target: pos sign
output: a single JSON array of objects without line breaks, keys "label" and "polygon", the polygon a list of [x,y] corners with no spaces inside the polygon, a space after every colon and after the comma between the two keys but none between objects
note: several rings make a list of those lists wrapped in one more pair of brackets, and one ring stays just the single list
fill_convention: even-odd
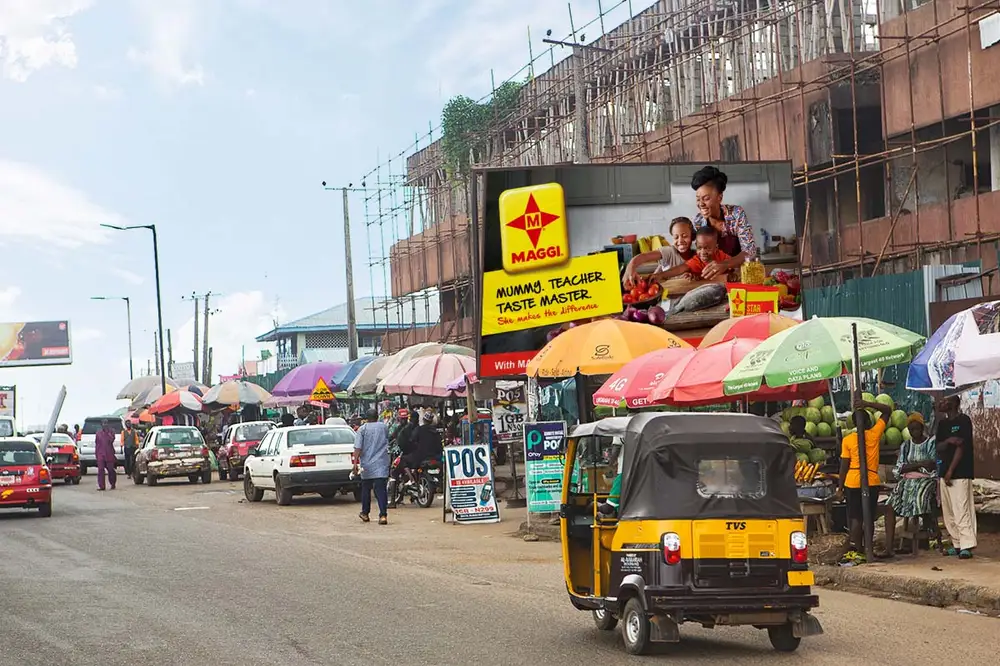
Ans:
[{"label": "pos sign", "polygon": [[566,422],[558,422],[525,423],[524,429],[527,503],[529,512],[558,512],[560,505],[566,434]]},{"label": "pos sign", "polygon": [[493,473],[489,448],[487,444],[464,444],[444,447],[444,455],[447,478],[447,500],[456,522],[463,523],[483,523],[500,522],[499,512],[494,490]]}]

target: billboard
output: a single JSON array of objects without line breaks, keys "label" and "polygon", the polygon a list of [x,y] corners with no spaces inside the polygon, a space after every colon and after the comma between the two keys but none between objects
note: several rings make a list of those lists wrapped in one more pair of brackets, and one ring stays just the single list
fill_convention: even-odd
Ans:
[{"label": "billboard", "polygon": [[0,416],[8,416],[12,417],[16,416],[16,386],[0,386]]},{"label": "billboard", "polygon": [[0,323],[0,367],[8,367],[70,364],[72,362],[69,321],[57,321]]},{"label": "billboard", "polygon": [[517,377],[546,342],[572,325],[613,315],[662,327],[696,345],[713,326],[729,318],[776,311],[800,319],[802,315],[796,218],[790,162],[745,162],[724,164],[596,164],[478,170],[473,201],[481,203],[476,216],[481,238],[477,324],[480,377]]}]

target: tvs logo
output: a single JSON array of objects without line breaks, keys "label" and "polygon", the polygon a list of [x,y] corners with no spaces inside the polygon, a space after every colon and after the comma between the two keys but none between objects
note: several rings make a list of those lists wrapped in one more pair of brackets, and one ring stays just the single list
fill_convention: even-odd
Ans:
[{"label": "tvs logo", "polygon": [[499,200],[501,227],[501,240],[504,270],[508,273],[517,273],[562,264],[570,259],[563,189],[557,182],[508,190],[502,193]]}]

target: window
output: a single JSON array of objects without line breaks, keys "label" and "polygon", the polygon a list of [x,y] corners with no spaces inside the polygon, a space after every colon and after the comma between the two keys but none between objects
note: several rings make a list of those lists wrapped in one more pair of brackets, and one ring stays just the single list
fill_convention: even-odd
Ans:
[{"label": "window", "polygon": [[617,454],[621,443],[619,438],[590,436],[583,438],[578,442],[574,463],[573,477],[570,488],[573,494],[608,493],[617,473]]},{"label": "window", "polygon": [[116,417],[112,417],[102,418],[98,417],[96,418],[87,418],[84,422],[82,429],[82,434],[87,435],[94,435],[102,428],[102,421],[106,420],[110,428],[115,435],[119,435],[123,428],[123,424],[120,418]]},{"label": "window", "polygon": [[204,443],[203,439],[199,431],[195,428],[177,428],[175,429],[167,429],[159,431],[156,438],[156,446],[188,446],[199,445]]},{"label": "window", "polygon": [[323,428],[311,428],[292,431],[288,433],[288,447],[342,444],[355,444],[355,432],[349,427],[325,427]]},{"label": "window", "polygon": [[42,459],[37,447],[34,443],[24,442],[4,442],[0,444],[0,466],[22,466],[42,464]]},{"label": "window", "polygon": [[273,427],[271,424],[259,423],[248,424],[237,426],[235,437],[235,441],[239,442],[256,441],[260,441]]},{"label": "window", "polygon": [[258,456],[264,456],[274,439],[276,438],[275,433],[272,432],[265,435],[265,436],[260,443],[257,448],[258,452]]},{"label": "window", "polygon": [[15,435],[13,421],[7,420],[0,420],[0,437],[14,437]]},{"label": "window", "polygon": [[722,498],[760,499],[766,495],[764,473],[764,466],[759,459],[703,459],[698,462],[698,474],[697,491],[700,496],[707,499]]}]

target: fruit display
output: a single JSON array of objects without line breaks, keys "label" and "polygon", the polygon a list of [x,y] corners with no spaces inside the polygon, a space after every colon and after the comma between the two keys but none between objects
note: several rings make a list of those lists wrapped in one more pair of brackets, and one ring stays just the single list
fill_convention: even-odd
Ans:
[{"label": "fruit display", "polygon": [[661,235],[650,236],[637,238],[639,253],[644,253],[658,250],[664,246],[668,245],[667,239]]},{"label": "fruit display", "polygon": [[800,460],[796,463],[794,470],[794,478],[797,484],[806,484],[811,483],[816,477],[821,464],[819,463],[811,463]]},{"label": "fruit display", "polygon": [[763,280],[763,286],[775,286],[778,288],[779,300],[779,309],[787,311],[794,311],[801,307],[802,301],[800,280],[799,276],[781,269],[772,271],[771,275]]},{"label": "fruit display", "polygon": [[624,292],[622,298],[623,304],[641,307],[653,305],[659,300],[662,295],[662,287],[657,282],[649,280],[645,278],[640,278],[636,283],[631,290]]}]

